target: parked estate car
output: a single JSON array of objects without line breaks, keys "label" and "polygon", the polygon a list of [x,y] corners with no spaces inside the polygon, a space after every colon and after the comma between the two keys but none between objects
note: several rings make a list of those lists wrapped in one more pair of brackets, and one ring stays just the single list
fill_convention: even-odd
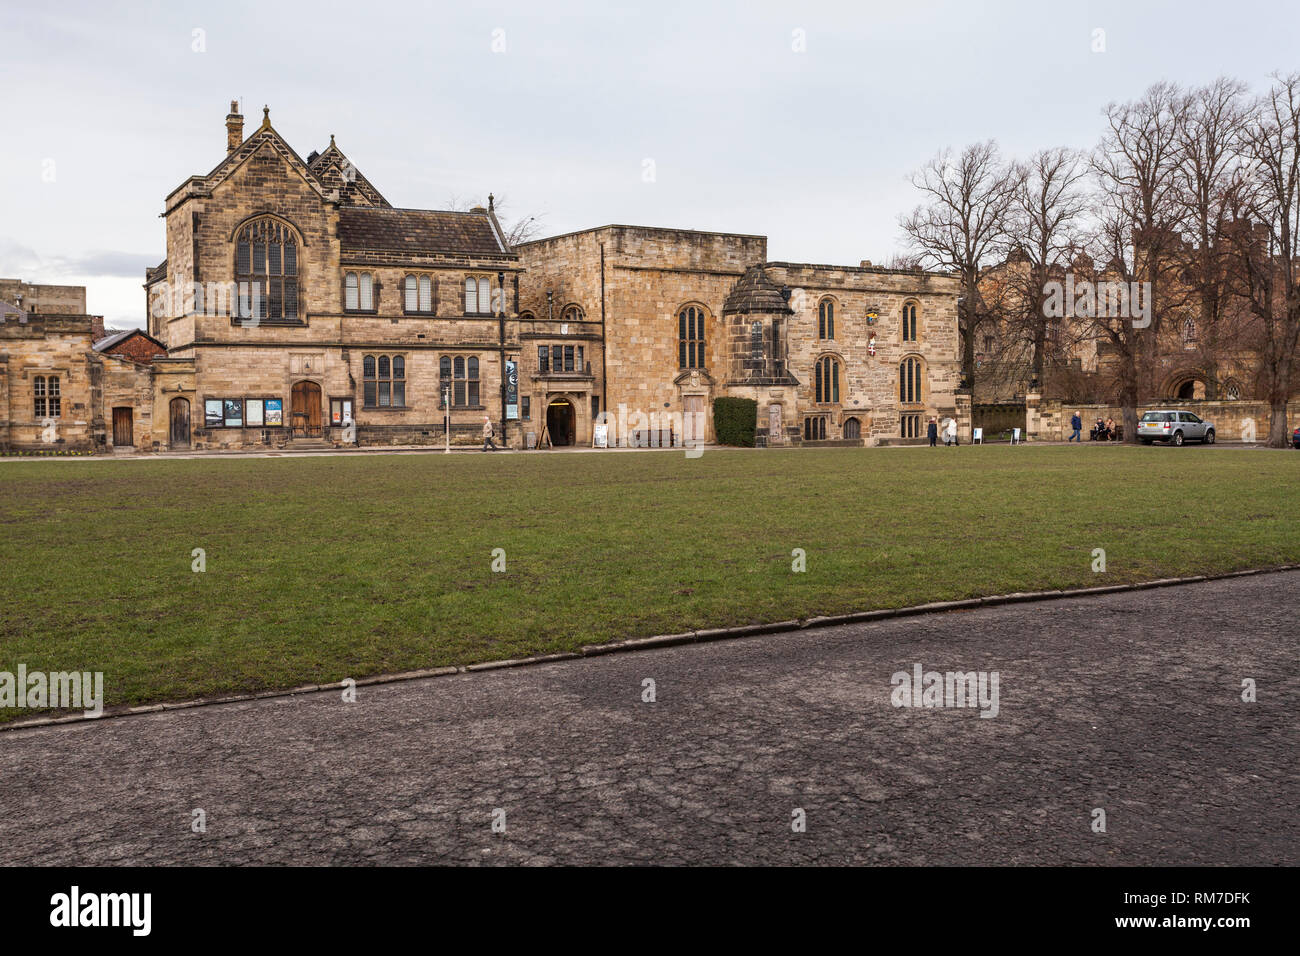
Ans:
[{"label": "parked estate car", "polygon": [[1180,447],[1186,441],[1200,441],[1206,444],[1212,444],[1215,440],[1215,429],[1212,423],[1202,419],[1193,413],[1177,410],[1155,410],[1144,413],[1138,425],[1138,437],[1142,444],[1148,445],[1155,441],[1163,441]]}]

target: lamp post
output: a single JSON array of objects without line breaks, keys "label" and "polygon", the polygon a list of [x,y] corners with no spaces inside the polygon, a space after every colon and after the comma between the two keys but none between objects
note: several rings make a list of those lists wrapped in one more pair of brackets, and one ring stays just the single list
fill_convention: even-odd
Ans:
[{"label": "lamp post", "polygon": [[444,432],[445,440],[445,453],[450,453],[450,447],[449,435],[450,427],[450,385],[444,385],[443,392],[443,400],[445,412],[444,416],[445,422],[445,428]]}]

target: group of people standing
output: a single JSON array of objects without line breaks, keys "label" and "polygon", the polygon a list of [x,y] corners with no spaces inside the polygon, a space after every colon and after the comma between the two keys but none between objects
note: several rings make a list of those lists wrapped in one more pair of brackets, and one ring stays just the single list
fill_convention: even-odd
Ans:
[{"label": "group of people standing", "polygon": [[941,429],[945,446],[951,445],[955,446],[959,444],[958,437],[957,422],[951,418],[945,419],[941,426],[936,418],[931,418],[928,423],[927,432],[930,446],[936,448]]}]

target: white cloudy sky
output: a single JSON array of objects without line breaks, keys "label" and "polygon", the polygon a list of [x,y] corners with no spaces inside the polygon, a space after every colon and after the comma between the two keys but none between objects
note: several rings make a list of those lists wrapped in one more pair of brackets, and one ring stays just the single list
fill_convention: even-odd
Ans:
[{"label": "white cloudy sky", "polygon": [[[551,0],[527,3],[117,2],[9,3],[0,8],[0,276],[88,286],[88,307],[119,327],[144,324],[143,268],[163,259],[163,197],[189,175],[207,172],[224,155],[224,118],[232,98],[241,99],[249,131],[269,103],[273,124],[303,156],[328,144],[329,134],[395,206],[443,208],[450,198],[508,197],[508,213],[539,216],[548,235],[613,222],[765,234],[772,259],[843,263],[886,259],[900,244],[896,217],[916,203],[906,174],[942,148],[992,136],[1012,155],[1051,145],[1092,146],[1105,103],[1134,97],[1159,78],[1195,85],[1227,72],[1261,88],[1272,70],[1300,70],[1300,7],[1291,0],[1216,2],[814,2]],[[1096,28],[1105,29],[1105,53],[1090,50]],[[656,182],[642,181],[645,159],[655,161]],[[795,30],[805,31],[806,52],[792,50]],[[492,52],[495,30],[504,31],[505,52]]]}]

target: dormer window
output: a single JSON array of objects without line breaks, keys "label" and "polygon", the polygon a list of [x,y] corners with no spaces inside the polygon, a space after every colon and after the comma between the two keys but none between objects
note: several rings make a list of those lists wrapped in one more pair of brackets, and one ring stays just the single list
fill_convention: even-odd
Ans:
[{"label": "dormer window", "polygon": [[272,218],[262,218],[249,223],[239,232],[236,243],[235,277],[238,287],[240,317],[258,321],[297,320],[299,316],[297,254],[297,238],[288,226]]}]

